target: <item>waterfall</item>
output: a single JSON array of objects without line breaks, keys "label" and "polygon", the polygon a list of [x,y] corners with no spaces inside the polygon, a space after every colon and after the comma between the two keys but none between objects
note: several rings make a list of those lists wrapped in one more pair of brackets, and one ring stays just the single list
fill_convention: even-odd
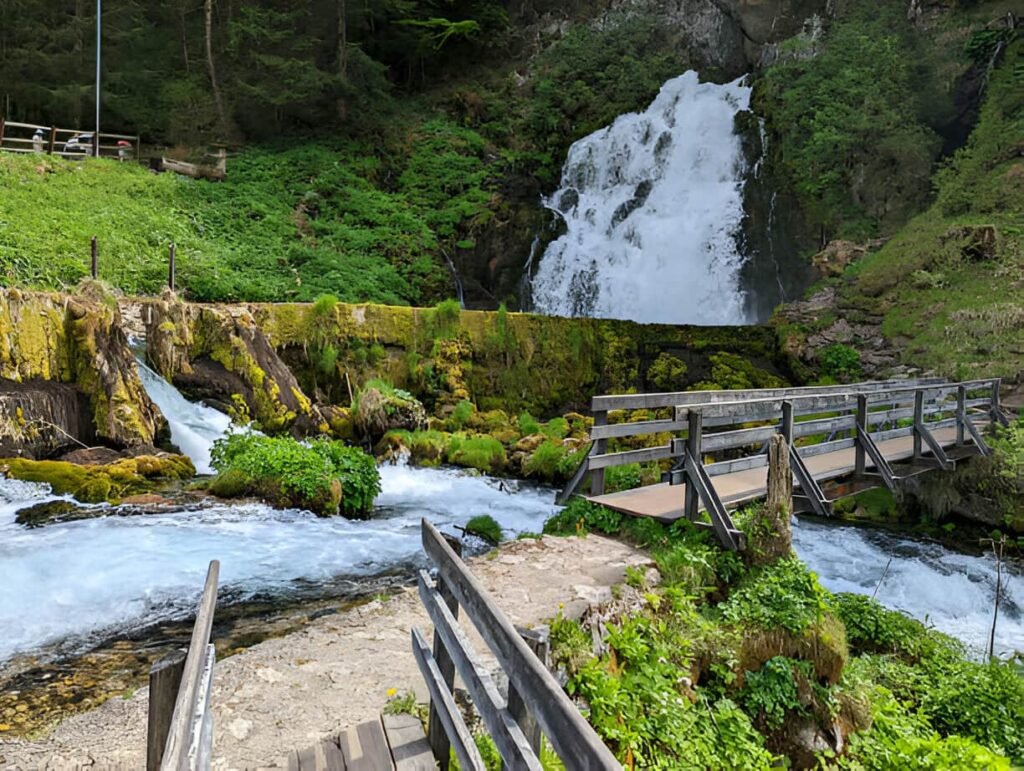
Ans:
[{"label": "waterfall", "polygon": [[168,422],[173,443],[192,460],[199,474],[214,474],[211,464],[210,452],[214,441],[224,436],[231,426],[231,419],[223,413],[200,403],[189,402],[177,389],[137,358],[137,364],[141,381],[148,395],[161,411]]},{"label": "waterfall", "polygon": [[739,138],[734,133],[734,116],[748,107],[751,89],[738,80],[725,85],[701,82],[693,70],[666,83],[647,111],[621,116],[611,125],[573,144],[562,172],[561,188],[543,203],[563,217],[568,232],[547,247],[532,286],[536,310],[552,315],[613,317],[648,322],[714,324],[741,324],[747,320],[739,273],[743,261],[736,242],[743,215],[742,189],[745,163]]}]

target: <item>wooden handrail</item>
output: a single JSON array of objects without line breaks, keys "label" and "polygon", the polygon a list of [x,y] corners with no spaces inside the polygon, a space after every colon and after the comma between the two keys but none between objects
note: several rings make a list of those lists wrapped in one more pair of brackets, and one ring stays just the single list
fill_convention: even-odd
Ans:
[{"label": "wooden handrail", "polygon": [[[604,769],[622,769],[614,756],[506,617],[433,525],[422,520],[422,540],[425,553],[437,567],[438,577],[471,620],[544,734],[569,771],[600,771]],[[424,576],[421,580],[421,594],[436,625],[449,627],[441,634],[467,685],[484,697],[488,728],[498,729],[494,738],[505,760],[512,768],[539,768],[539,763],[528,742],[520,742],[522,732],[513,727],[502,699],[495,699],[484,677],[472,667],[472,653],[465,650],[465,640],[452,624],[454,616]]]},{"label": "wooden handrail", "polygon": [[161,771],[186,771],[204,767],[202,759],[210,747],[203,745],[209,740],[208,717],[208,702],[211,683],[212,647],[210,639],[216,604],[220,562],[214,559],[210,564],[191,637],[169,731],[160,766]]}]

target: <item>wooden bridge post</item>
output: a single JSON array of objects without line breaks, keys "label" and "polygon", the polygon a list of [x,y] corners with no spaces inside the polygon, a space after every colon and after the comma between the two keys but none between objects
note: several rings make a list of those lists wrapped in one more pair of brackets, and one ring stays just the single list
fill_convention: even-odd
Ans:
[{"label": "wooden bridge post", "polygon": [[922,455],[922,442],[923,412],[924,392],[921,390],[916,390],[914,399],[913,430],[913,460],[916,462],[920,460]]},{"label": "wooden bridge post", "polygon": [[56,134],[57,130],[55,126],[51,127],[48,145],[48,154],[53,155],[55,147],[56,138]]},{"label": "wooden bridge post", "polygon": [[[427,732],[429,744],[441,771],[447,771],[450,763],[450,741],[446,733],[438,712],[438,707],[432,700],[429,707]],[[433,643],[433,655],[448,691],[454,692],[455,665],[438,631],[435,629]],[[458,602],[451,589],[440,575],[437,581],[437,590],[454,617],[458,619],[459,607]],[[446,537],[447,542],[457,556],[462,557],[462,544],[459,540]]]},{"label": "wooden bridge post", "polygon": [[[702,431],[702,413],[698,410],[691,409],[687,414],[688,426],[687,450],[694,463],[702,463],[701,439]],[[691,521],[697,521],[699,506],[699,495],[697,486],[688,473],[686,482],[684,516]]]},{"label": "wooden bridge post", "polygon": [[149,678],[149,689],[147,739],[147,758],[146,765],[147,771],[158,771],[161,764],[167,739],[171,725],[173,713],[185,665],[185,653],[179,650],[165,656],[151,667]]},{"label": "wooden bridge post", "polygon": [[966,387],[960,384],[957,389],[956,424],[956,442],[957,446],[963,445],[965,441],[965,427],[964,423],[966,419]]},{"label": "wooden bridge post", "polygon": [[[604,468],[596,469],[591,472],[591,483],[590,492],[592,496],[603,495],[605,488],[605,472]],[[603,410],[599,410],[594,413],[594,428],[607,425],[607,412]],[[594,454],[604,454],[607,450],[607,439],[596,439]]]},{"label": "wooden bridge post", "polygon": [[788,401],[784,401],[782,405],[782,413],[781,434],[786,442],[787,448],[791,447],[793,443],[794,411],[792,402]]},{"label": "wooden bridge post", "polygon": [[[507,709],[520,727],[531,748],[539,756],[541,752],[542,732],[536,720],[530,713],[520,693],[510,682],[507,697]],[[549,636],[549,629],[546,625],[533,629],[517,629],[523,639],[545,668],[549,668],[550,641]]]},{"label": "wooden bridge post", "polygon": [[95,280],[98,278],[98,244],[96,236],[92,236],[90,244],[91,255],[90,272],[91,278]]},{"label": "wooden bridge post", "polygon": [[1,147],[3,142],[4,136],[5,122],[5,118],[2,116],[0,116],[0,145]]},{"label": "wooden bridge post", "polygon": [[991,390],[990,423],[993,431],[1004,422],[1000,409],[1000,393],[1001,379],[997,378],[992,381]]},{"label": "wooden bridge post", "polygon": [[[857,399],[856,424],[856,430],[858,434],[867,432],[867,398],[866,394],[858,394]],[[858,441],[855,446],[855,474],[859,477],[864,475],[866,470],[866,460],[865,449],[863,443]]]}]

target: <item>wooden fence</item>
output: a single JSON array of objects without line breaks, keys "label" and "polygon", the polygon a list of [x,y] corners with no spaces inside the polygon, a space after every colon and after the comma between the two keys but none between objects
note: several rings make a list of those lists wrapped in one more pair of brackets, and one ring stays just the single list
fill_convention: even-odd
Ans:
[{"label": "wooden fence", "polygon": [[[139,136],[101,132],[97,135],[91,130],[68,129],[11,121],[0,118],[0,150],[13,153],[58,155],[69,158],[100,157],[115,158],[124,161],[137,160],[139,156]],[[92,139],[88,144],[68,145],[69,139],[89,135]]]},{"label": "wooden fence", "polygon": [[[613,755],[558,684],[543,659],[546,641],[543,635],[532,636],[529,643],[521,631],[517,631],[475,579],[450,544],[429,522],[422,520],[422,535],[425,552],[438,569],[436,582],[426,571],[419,571],[419,594],[435,627],[433,650],[418,629],[412,629],[412,649],[429,690],[431,701],[428,735],[432,750],[442,770],[449,767],[449,747],[464,771],[483,771],[485,765],[453,697],[454,676],[457,671],[500,754],[505,768],[541,771],[539,756],[542,735],[546,737],[568,771],[597,771],[622,768]],[[489,673],[485,670],[457,619],[461,606],[508,677],[508,698],[503,698]]]},{"label": "wooden fence", "polygon": [[210,767],[213,731],[210,697],[212,687],[215,651],[210,639],[216,603],[220,563],[215,560],[210,563],[187,654],[173,653],[161,660],[151,669],[147,735],[147,771],[206,771]]}]

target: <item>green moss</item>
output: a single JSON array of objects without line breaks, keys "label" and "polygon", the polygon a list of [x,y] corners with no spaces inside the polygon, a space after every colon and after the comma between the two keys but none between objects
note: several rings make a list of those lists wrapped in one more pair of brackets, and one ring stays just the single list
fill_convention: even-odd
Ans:
[{"label": "green moss", "polygon": [[169,481],[189,479],[196,473],[190,460],[184,456],[164,455],[160,456],[144,456],[122,459],[106,465],[81,465],[60,461],[36,461],[19,458],[0,461],[8,478],[48,484],[57,495],[70,495],[85,503],[115,502],[128,496],[151,492],[162,487]]},{"label": "green moss", "polygon": [[453,435],[449,440],[445,450],[445,461],[451,464],[477,469],[486,473],[500,473],[504,468],[507,462],[505,449],[501,443],[492,437],[480,435],[475,436]]},{"label": "green moss", "polygon": [[468,521],[465,527],[467,533],[477,536],[483,539],[493,545],[499,544],[503,538],[503,530],[494,518],[488,515],[480,515],[472,518]]}]

